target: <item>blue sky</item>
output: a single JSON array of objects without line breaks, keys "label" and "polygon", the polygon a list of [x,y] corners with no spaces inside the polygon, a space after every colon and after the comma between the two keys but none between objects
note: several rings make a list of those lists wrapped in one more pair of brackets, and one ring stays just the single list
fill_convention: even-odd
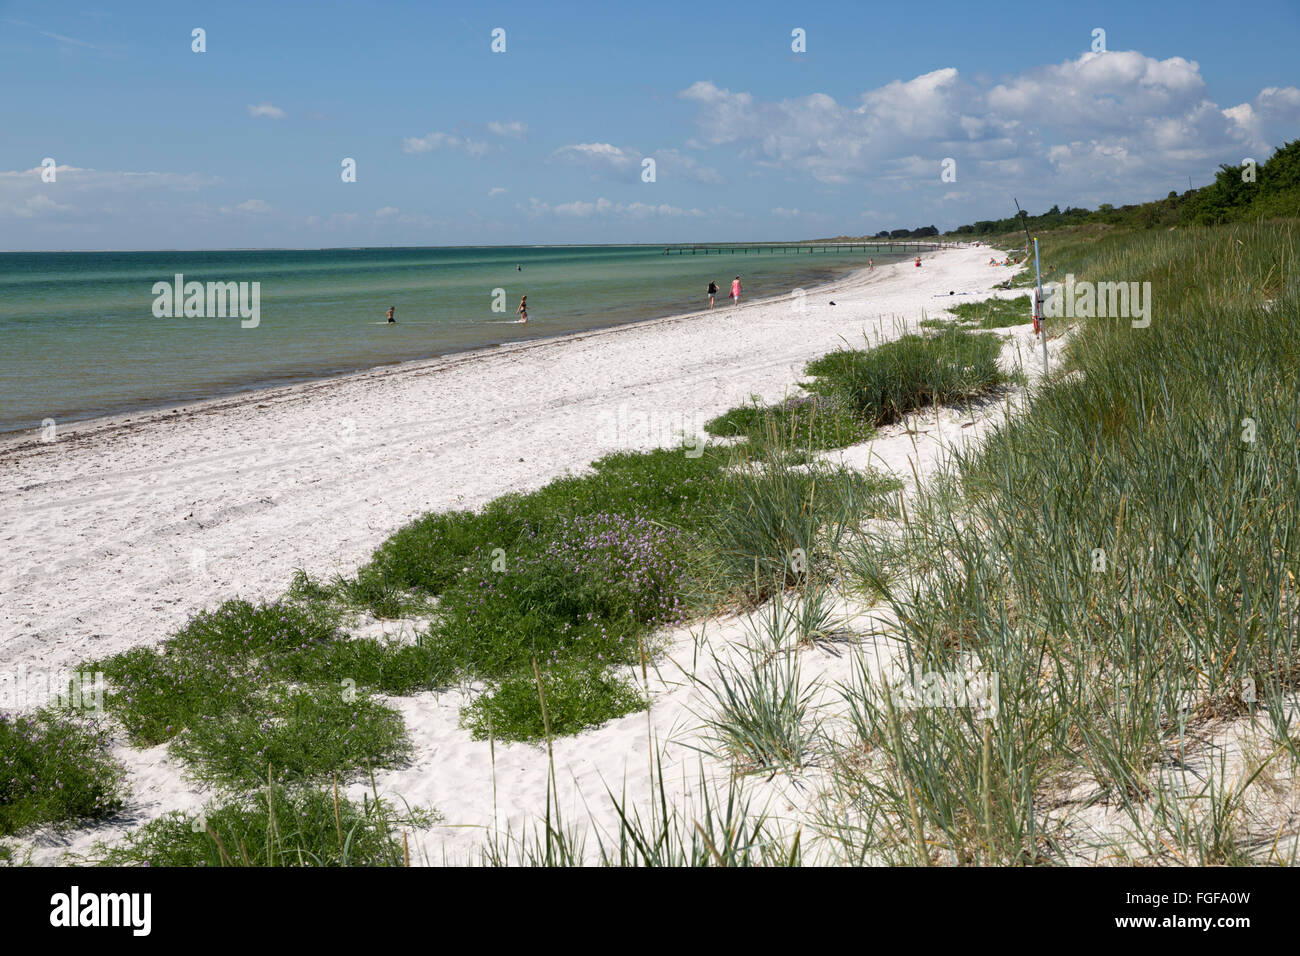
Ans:
[{"label": "blue sky", "polygon": [[[0,212],[0,249],[126,249],[758,240],[865,233],[934,223],[941,228],[1011,214],[1013,195],[1027,208],[1139,201],[1207,182],[1219,163],[1255,158],[1300,135],[1300,4],[1289,2],[1029,4],[1023,10],[992,3],[500,3],[132,3],[121,5],[0,1]],[[357,160],[357,182],[341,182],[343,158]],[[56,162],[55,183],[42,182],[40,164],[48,156]],[[195,27],[206,30],[206,53],[190,50]],[[1093,53],[1093,28],[1105,29],[1106,53]],[[505,53],[491,51],[494,28],[505,29]],[[806,53],[791,51],[795,28],[806,32]],[[655,181],[641,180],[646,157],[655,159]],[[943,160],[954,160],[955,181],[942,181]]]}]

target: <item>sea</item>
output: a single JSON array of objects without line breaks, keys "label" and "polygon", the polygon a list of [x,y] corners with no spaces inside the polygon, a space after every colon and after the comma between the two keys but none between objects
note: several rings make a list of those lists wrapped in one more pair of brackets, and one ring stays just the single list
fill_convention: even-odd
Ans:
[{"label": "sea", "polygon": [[[0,253],[0,432],[178,405],[244,391],[544,337],[557,336],[705,308],[708,282],[719,284],[717,308],[726,308],[732,278],[741,275],[744,301],[784,295],[825,282],[867,265],[865,252],[750,251],[718,254],[665,254],[663,245],[375,248],[302,250]],[[250,313],[256,287],[256,317],[241,316],[232,297],[224,316],[206,294],[208,284],[244,283],[246,312]],[[522,295],[528,295],[528,324],[518,325],[516,311]],[[205,295],[191,298],[191,282],[202,284]],[[385,321],[388,308],[394,307],[395,325]],[[872,253],[882,263],[899,257]]]}]

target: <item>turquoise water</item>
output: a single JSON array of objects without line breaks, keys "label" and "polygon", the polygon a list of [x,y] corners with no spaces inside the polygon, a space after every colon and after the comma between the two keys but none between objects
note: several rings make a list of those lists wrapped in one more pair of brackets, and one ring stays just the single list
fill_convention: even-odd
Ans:
[{"label": "turquoise water", "polygon": [[[64,421],[183,403],[238,391],[527,339],[557,335],[706,307],[705,290],[710,279],[718,282],[722,307],[733,276],[740,272],[746,300],[783,294],[824,281],[865,264],[864,254],[663,255],[662,246],[598,246],[110,253],[0,253],[0,432],[37,427],[46,418]],[[188,282],[260,282],[260,320],[256,328],[243,328],[239,317],[154,317],[154,282],[172,283],[177,272]],[[521,294],[529,295],[529,324],[512,322]],[[505,313],[492,311],[495,289],[504,289]],[[396,306],[396,326],[384,323],[388,306]]]}]

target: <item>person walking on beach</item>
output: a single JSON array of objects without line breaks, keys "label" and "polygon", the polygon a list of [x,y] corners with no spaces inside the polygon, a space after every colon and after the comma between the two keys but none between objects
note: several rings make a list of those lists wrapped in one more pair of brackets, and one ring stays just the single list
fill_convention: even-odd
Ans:
[{"label": "person walking on beach", "polygon": [[390,306],[389,310],[387,310],[386,316],[388,324],[396,324],[395,319],[395,306]]},{"label": "person walking on beach", "polygon": [[715,303],[715,298],[718,291],[718,287],[715,281],[711,280],[708,286],[707,292],[709,301],[709,308],[713,310]]},{"label": "person walking on beach", "polygon": [[741,290],[740,276],[738,274],[733,280],[731,287],[731,296],[733,299],[733,305],[739,305]]},{"label": "person walking on beach", "polygon": [[517,313],[522,317],[517,321],[521,324],[526,324],[528,320],[527,307],[527,296],[523,294]]},{"label": "person walking on beach", "polygon": [[874,270],[874,260],[873,258],[869,258],[869,269]]}]

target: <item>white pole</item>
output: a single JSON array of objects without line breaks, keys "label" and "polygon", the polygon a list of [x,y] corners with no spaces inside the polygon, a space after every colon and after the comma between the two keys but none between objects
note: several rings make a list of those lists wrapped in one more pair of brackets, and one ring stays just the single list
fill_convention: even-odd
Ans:
[{"label": "white pole", "polygon": [[1034,309],[1035,316],[1038,321],[1039,331],[1042,345],[1044,377],[1048,371],[1048,355],[1046,343],[1046,332],[1042,314],[1043,293],[1042,286],[1038,238],[1033,239],[1035,257],[1036,283],[1037,281]]}]

